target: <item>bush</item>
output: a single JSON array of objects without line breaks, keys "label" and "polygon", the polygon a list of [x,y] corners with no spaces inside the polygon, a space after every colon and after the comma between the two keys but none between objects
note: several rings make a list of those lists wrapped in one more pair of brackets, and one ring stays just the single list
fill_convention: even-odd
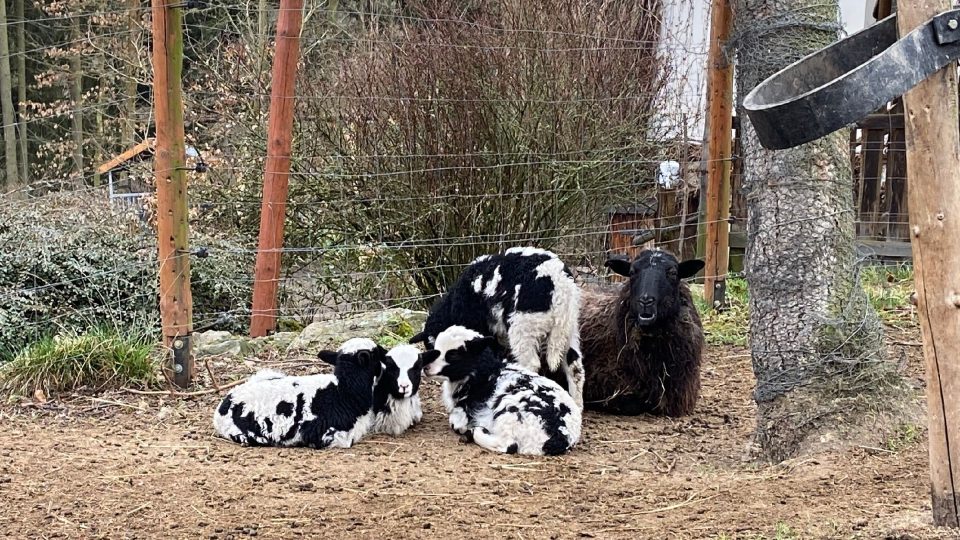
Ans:
[{"label": "bush", "polygon": [[362,40],[344,54],[335,71],[307,64],[304,78],[323,82],[323,92],[303,101],[300,129],[311,134],[299,141],[298,180],[291,185],[291,203],[310,226],[298,230],[296,217],[291,223],[291,241],[329,249],[323,256],[335,276],[358,269],[346,254],[348,246],[369,246],[377,252],[362,273],[376,281],[397,270],[397,296],[431,295],[444,290],[475,257],[516,245],[532,244],[574,255],[595,254],[603,249],[611,206],[634,204],[655,187],[652,174],[672,143],[654,130],[655,103],[669,70],[656,51],[660,34],[660,0],[594,6],[557,0],[535,3],[512,0],[469,4],[448,0],[428,0],[405,3],[409,15],[394,21],[388,14],[370,25],[368,32],[377,39]]},{"label": "bush", "polygon": [[122,330],[114,328],[98,328],[85,333],[70,332],[54,337],[44,338],[29,345],[16,354],[12,361],[0,368],[0,388],[14,395],[28,395],[39,389],[48,394],[72,390],[83,387],[98,390],[108,386],[115,387],[132,385],[144,387],[156,380],[157,362],[153,352],[157,344],[154,338],[143,328]]},{"label": "bush", "polygon": [[[112,212],[104,198],[59,194],[24,202],[12,202],[0,207],[0,346],[8,358],[28,343],[60,333],[78,332],[105,324],[117,328],[148,324],[150,332],[157,329],[158,307],[157,253],[155,233],[137,220]],[[224,312],[247,313],[251,296],[253,261],[251,253],[223,240],[194,233],[191,244],[209,248],[210,257],[192,259],[192,284],[195,318],[198,324],[215,320]],[[242,328],[243,316],[236,318],[232,329]]]},{"label": "bush", "polygon": [[[653,179],[660,159],[678,159],[685,151],[656,121],[666,115],[657,102],[671,68],[659,52],[662,0],[599,3],[492,1],[417,0],[410,2],[340,2],[304,23],[304,56],[298,78],[297,120],[285,238],[284,283],[307,283],[314,288],[303,304],[338,311],[357,311],[382,305],[416,307],[447,287],[475,256],[529,243],[558,251],[570,264],[581,264],[585,256],[597,257],[607,246],[610,207],[633,206],[657,190]],[[234,39],[223,50],[224,65],[194,71],[209,74],[195,89],[205,95],[215,87],[212,117],[231,118],[207,128],[204,143],[213,145],[221,162],[192,192],[211,206],[203,220],[255,236],[265,150],[266,93],[250,90],[269,86],[269,73],[261,64],[272,53],[245,39]],[[203,40],[222,44],[231,15],[212,7],[210,28],[201,30]]]}]

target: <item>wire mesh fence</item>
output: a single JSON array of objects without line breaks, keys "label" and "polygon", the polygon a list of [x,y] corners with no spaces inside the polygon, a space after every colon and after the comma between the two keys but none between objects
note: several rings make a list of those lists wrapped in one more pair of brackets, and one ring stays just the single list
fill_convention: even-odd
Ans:
[{"label": "wire mesh fence", "polygon": [[[609,255],[658,246],[690,258],[697,250],[701,185],[709,1],[703,0],[581,3],[547,0],[536,5],[509,0],[467,6],[448,0],[415,2],[306,2],[296,97],[296,119],[278,316],[297,324],[382,307],[426,308],[475,257],[521,244],[553,249],[586,281],[605,281],[602,261]],[[7,192],[0,201],[0,236],[6,248],[33,254],[7,266],[8,286],[0,286],[0,299],[17,309],[0,308],[0,323],[46,331],[62,320],[97,320],[134,305],[144,312],[156,311],[155,211],[151,198],[133,195],[153,190],[151,151],[129,152],[155,135],[152,122],[149,9],[138,1],[121,7],[90,3],[74,12],[60,4],[32,4],[21,20],[7,20],[7,28],[23,25],[29,38],[14,47],[8,60],[23,59],[13,78],[27,89],[17,108],[18,142],[28,151],[18,179],[6,178]],[[265,2],[191,7],[184,12],[184,107],[187,142],[197,153],[188,158],[190,219],[196,326],[219,323],[242,330],[249,318],[264,163],[276,8]],[[745,229],[745,204],[735,196],[731,221],[735,232]],[[122,271],[131,276],[120,284],[102,280]],[[86,287],[98,292],[71,297],[68,292]],[[865,150],[876,142],[868,136],[854,146]],[[107,171],[100,166],[119,156],[125,158]],[[858,165],[865,151],[853,149],[850,156]],[[53,292],[75,300],[55,303]]]}]

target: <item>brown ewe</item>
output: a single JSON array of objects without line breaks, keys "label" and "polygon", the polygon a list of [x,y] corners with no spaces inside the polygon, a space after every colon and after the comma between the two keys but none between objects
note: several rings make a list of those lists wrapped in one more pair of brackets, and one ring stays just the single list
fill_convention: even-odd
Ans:
[{"label": "brown ewe", "polygon": [[647,250],[640,253],[632,263],[625,258],[613,257],[604,264],[614,272],[630,279],[616,291],[584,290],[581,297],[580,329],[581,347],[585,372],[584,399],[586,408],[615,414],[630,415],[648,414],[678,416],[691,414],[698,399],[700,387],[700,369],[704,338],[701,322],[693,302],[689,288],[682,280],[696,274],[705,266],[701,260],[678,261],[671,253],[657,250]]}]

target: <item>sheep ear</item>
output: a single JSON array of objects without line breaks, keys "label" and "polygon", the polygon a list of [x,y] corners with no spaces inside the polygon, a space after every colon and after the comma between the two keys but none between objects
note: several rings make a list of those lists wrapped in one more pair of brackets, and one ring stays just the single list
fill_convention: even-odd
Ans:
[{"label": "sheep ear", "polygon": [[680,279],[684,279],[695,276],[705,265],[704,261],[697,259],[684,261],[678,264],[678,275]]},{"label": "sheep ear", "polygon": [[480,338],[471,340],[466,343],[466,350],[472,354],[478,354],[488,348],[495,348],[499,343],[496,337],[490,336],[485,336]]},{"label": "sheep ear", "polygon": [[339,355],[337,352],[328,350],[323,350],[318,353],[318,358],[328,364],[335,366]]},{"label": "sheep ear", "polygon": [[425,332],[420,332],[409,339],[408,341],[410,344],[414,344],[427,341],[426,340],[426,336]]},{"label": "sheep ear", "polygon": [[421,365],[426,366],[433,362],[439,358],[441,354],[439,350],[434,349],[420,354],[419,358]]},{"label": "sheep ear", "polygon": [[616,257],[611,257],[605,262],[605,266],[615,273],[626,277],[630,277],[630,269],[631,265],[630,261],[624,258]]},{"label": "sheep ear", "polygon": [[356,353],[356,358],[359,364],[364,367],[368,366],[371,362],[372,355],[371,351],[365,350],[361,350]]}]

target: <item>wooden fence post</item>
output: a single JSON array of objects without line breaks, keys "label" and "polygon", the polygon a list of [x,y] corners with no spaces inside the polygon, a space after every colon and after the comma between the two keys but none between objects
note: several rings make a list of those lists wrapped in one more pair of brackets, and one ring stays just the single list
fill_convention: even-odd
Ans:
[{"label": "wooden fence post", "polygon": [[[908,179],[908,202],[918,310],[926,369],[932,509],[935,525],[960,527],[960,502],[957,498],[957,489],[960,484],[960,364],[957,357],[960,347],[960,243],[960,164],[960,132],[958,128],[958,91],[956,62],[952,62],[904,95]],[[934,15],[951,8],[950,0],[909,0],[898,2],[898,23],[901,36],[913,30]]]},{"label": "wooden fence post", "polygon": [[250,336],[255,337],[263,336],[276,329],[277,294],[280,274],[284,224],[287,199],[295,99],[296,74],[299,55],[299,40],[301,28],[303,0],[281,0],[277,25],[276,50],[273,64],[271,98],[268,128],[267,155],[264,180],[259,241],[256,264]]},{"label": "wooden fence post", "polygon": [[707,173],[706,192],[700,195],[706,198],[706,243],[705,247],[704,292],[705,298],[710,305],[717,308],[724,304],[725,280],[729,265],[729,236],[730,182],[732,130],[733,82],[733,65],[726,59],[724,47],[730,35],[733,18],[729,0],[712,0],[710,42],[708,57],[708,98]]},{"label": "wooden fence post", "polygon": [[160,304],[164,344],[173,350],[173,379],[176,386],[187,387],[191,383],[194,367],[190,344],[190,335],[192,331],[192,304],[188,239],[187,183],[184,170],[185,153],[181,75],[183,58],[182,17],[180,7],[171,7],[172,0],[152,0],[154,95],[156,123],[156,154],[154,163],[158,213],[157,220],[159,268]]}]

